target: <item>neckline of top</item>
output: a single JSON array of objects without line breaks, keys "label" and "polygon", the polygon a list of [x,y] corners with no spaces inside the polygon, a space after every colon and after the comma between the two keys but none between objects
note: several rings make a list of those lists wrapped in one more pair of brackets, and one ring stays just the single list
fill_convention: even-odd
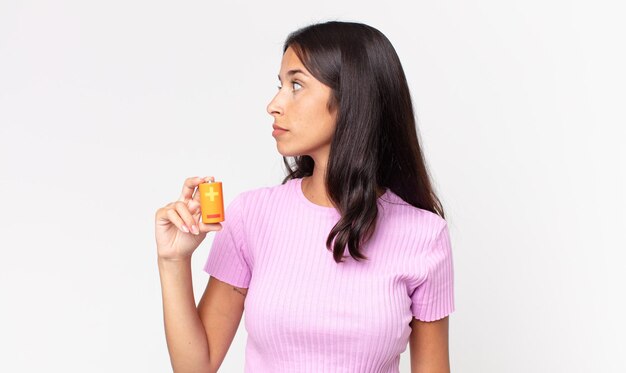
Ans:
[{"label": "neckline of top", "polygon": [[[335,214],[339,216],[339,211],[335,207],[329,206],[324,206],[314,203],[307,198],[304,194],[302,188],[302,178],[295,178],[290,180],[293,184],[297,197],[304,205],[313,210],[331,215]],[[389,188],[385,188],[385,191],[378,199],[379,202],[383,197],[390,197],[392,193]],[[387,198],[385,201],[389,200]]]}]

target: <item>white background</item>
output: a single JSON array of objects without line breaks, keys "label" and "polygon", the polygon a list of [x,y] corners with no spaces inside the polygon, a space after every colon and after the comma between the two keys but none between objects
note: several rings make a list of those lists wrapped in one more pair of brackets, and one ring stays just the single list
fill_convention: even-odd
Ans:
[{"label": "white background", "polygon": [[[456,309],[450,319],[450,353],[453,372],[625,372],[626,362],[624,285],[626,281],[625,114],[624,9],[615,1],[506,1],[494,0],[394,2],[307,2],[107,1],[0,1],[0,332],[1,372],[171,372],[165,340],[154,234],[154,214],[158,208],[177,198],[187,177],[212,175],[223,182],[226,205],[241,191],[279,184],[284,175],[266,107],[276,91],[282,44],[288,33],[311,22],[333,20],[364,22],[381,30],[395,46],[408,78],[426,158],[449,222],[454,254]],[[242,372],[246,334],[243,322],[222,366],[222,372]],[[202,270],[213,238],[210,234],[193,256],[193,277],[197,301],[209,277]],[[410,372],[408,348],[401,358],[401,372]]]}]

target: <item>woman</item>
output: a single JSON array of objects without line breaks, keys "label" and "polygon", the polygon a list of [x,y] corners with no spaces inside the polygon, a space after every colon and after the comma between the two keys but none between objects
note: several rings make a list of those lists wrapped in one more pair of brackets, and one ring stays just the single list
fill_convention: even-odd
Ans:
[{"label": "woman", "polygon": [[[156,231],[167,343],[174,371],[217,372],[237,331],[245,305],[247,337],[245,372],[398,372],[400,354],[410,345],[411,372],[449,372],[448,341],[448,315],[454,311],[452,257],[448,230],[441,204],[433,192],[416,133],[416,126],[407,82],[397,54],[386,37],[376,29],[360,23],[329,22],[307,26],[289,35],[284,45],[278,92],[266,109],[274,119],[272,134],[289,173],[280,185],[246,191],[235,197],[226,210],[227,220],[223,224],[202,224],[196,186],[210,178],[187,178],[180,199],[156,211]],[[204,270],[211,275],[197,309],[194,303],[190,264],[191,255],[209,232],[217,230]],[[285,157],[294,157],[293,165]]]}]

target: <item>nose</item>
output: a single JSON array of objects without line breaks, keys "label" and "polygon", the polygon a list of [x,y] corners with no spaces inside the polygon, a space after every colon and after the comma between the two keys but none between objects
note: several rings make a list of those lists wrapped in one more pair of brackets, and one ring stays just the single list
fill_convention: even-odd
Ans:
[{"label": "nose", "polygon": [[270,102],[267,106],[266,109],[269,114],[273,116],[278,115],[282,115],[283,113],[283,106],[280,102],[279,100],[280,92],[278,92]]}]

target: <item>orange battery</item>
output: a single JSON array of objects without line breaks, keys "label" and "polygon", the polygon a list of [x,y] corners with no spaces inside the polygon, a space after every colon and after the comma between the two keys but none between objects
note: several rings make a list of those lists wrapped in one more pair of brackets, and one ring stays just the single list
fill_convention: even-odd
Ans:
[{"label": "orange battery", "polygon": [[202,216],[202,222],[206,224],[221,222],[225,220],[224,211],[224,207],[222,189],[222,182],[212,182],[200,183],[198,186],[200,194],[200,200]]}]

